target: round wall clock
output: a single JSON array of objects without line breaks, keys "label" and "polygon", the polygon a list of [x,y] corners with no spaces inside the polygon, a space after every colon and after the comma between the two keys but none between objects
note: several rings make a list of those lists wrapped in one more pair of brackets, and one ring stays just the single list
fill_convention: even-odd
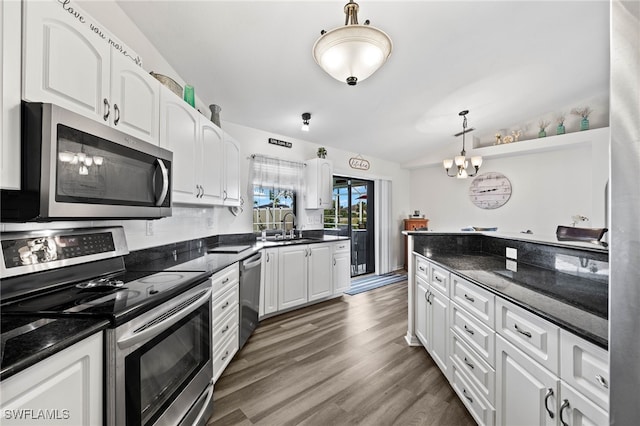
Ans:
[{"label": "round wall clock", "polygon": [[477,206],[483,209],[495,209],[504,205],[510,198],[512,191],[511,183],[507,177],[500,173],[494,172],[490,172],[476,176],[471,183],[469,190],[469,196],[472,202]]}]

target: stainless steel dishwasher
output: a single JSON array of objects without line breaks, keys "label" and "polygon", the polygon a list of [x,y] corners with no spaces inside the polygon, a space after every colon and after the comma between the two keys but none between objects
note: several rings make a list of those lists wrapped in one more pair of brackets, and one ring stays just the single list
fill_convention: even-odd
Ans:
[{"label": "stainless steel dishwasher", "polygon": [[239,348],[242,348],[258,324],[259,299],[261,280],[261,275],[262,253],[259,252],[254,255],[240,262],[240,283],[239,287],[240,305],[240,335]]}]

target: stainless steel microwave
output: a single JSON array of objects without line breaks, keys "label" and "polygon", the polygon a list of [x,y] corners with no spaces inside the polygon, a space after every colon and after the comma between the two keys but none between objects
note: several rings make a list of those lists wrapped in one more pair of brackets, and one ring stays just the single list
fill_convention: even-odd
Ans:
[{"label": "stainless steel microwave", "polygon": [[169,151],[131,136],[91,119],[52,104],[22,102],[22,120],[21,191],[2,191],[2,222],[33,221],[145,218],[159,218],[171,215],[172,163],[173,154]]}]

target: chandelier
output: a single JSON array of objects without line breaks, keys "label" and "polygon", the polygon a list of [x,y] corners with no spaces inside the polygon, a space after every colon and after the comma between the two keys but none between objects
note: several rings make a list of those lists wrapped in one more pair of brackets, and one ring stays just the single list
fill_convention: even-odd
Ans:
[{"label": "chandelier", "polygon": [[[481,156],[475,156],[470,158],[471,164],[475,170],[473,174],[467,173],[469,162],[466,158],[465,143],[465,134],[474,130],[474,128],[467,129],[467,120],[466,115],[468,114],[469,110],[463,110],[458,115],[463,117],[463,131],[454,135],[455,137],[462,135],[463,139],[462,150],[459,156],[455,156],[454,159],[446,159],[442,161],[448,177],[456,177],[460,179],[476,176],[483,160]],[[449,169],[453,167],[454,161],[457,168],[456,174],[449,174]]]},{"label": "chandelier", "polygon": [[386,33],[369,25],[369,20],[365,21],[364,25],[358,25],[357,13],[360,6],[351,0],[344,7],[345,17],[345,25],[328,31],[322,30],[321,35],[313,46],[313,56],[315,60],[322,69],[334,78],[340,81],[346,81],[348,85],[353,86],[369,77],[386,62],[391,53],[392,47],[392,41]]}]

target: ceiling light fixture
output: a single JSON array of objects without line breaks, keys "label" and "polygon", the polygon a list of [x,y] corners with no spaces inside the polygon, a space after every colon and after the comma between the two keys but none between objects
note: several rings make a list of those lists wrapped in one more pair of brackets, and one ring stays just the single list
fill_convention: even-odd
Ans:
[{"label": "ceiling light fixture", "polygon": [[[470,157],[471,165],[475,168],[475,172],[472,175],[467,172],[469,162],[466,158],[465,143],[465,134],[474,130],[474,128],[467,129],[467,120],[466,116],[469,111],[465,109],[458,114],[463,117],[463,131],[455,135],[456,137],[462,135],[463,139],[463,143],[462,150],[459,156],[455,156],[454,159],[447,159],[443,160],[443,165],[448,176],[463,179],[470,177],[476,176],[483,160],[481,156]],[[449,174],[449,170],[453,165],[454,161],[458,170],[454,175]]]},{"label": "ceiling light fixture", "polygon": [[313,46],[313,57],[320,67],[334,78],[340,81],[346,81],[348,85],[353,86],[369,77],[386,62],[391,53],[392,47],[392,41],[386,33],[369,25],[369,20],[365,21],[364,25],[358,25],[357,13],[360,6],[351,0],[344,7],[345,17],[345,26],[336,28],[329,31],[322,30],[321,35]]},{"label": "ceiling light fixture", "polygon": [[309,113],[303,113],[302,116],[303,123],[301,129],[303,131],[309,132],[309,121],[311,117],[311,114]]}]

